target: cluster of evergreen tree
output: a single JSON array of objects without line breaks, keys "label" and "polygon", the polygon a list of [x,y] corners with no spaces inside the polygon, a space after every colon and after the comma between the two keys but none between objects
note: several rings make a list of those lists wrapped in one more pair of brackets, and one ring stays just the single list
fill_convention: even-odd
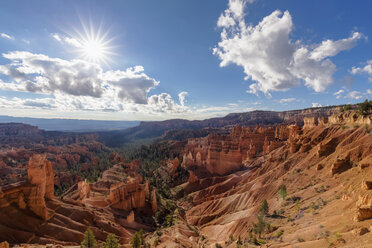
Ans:
[{"label": "cluster of evergreen tree", "polygon": [[[87,162],[91,162],[83,159],[77,163],[72,165],[68,165],[68,171],[70,172],[71,176],[79,176],[82,180],[86,180],[91,183],[96,182],[105,170],[109,169],[113,164],[110,162],[109,157],[110,151],[102,151],[94,155],[96,155],[99,159],[99,162],[94,166],[89,167],[87,170],[81,170],[83,163]],[[72,186],[72,183],[64,182],[59,186],[55,186],[55,195],[58,196],[62,195],[65,192]]]},{"label": "cluster of evergreen tree", "polygon": [[[84,234],[84,238],[82,242],[81,243],[81,248],[96,248],[97,246],[97,242],[93,232],[89,227],[86,232]],[[103,242],[101,247],[104,248],[120,248],[120,246],[118,238],[113,234],[108,234],[105,242]]]},{"label": "cluster of evergreen tree", "polygon": [[358,110],[359,114],[364,115],[372,114],[372,99],[370,102],[367,98],[363,103],[358,104]]}]

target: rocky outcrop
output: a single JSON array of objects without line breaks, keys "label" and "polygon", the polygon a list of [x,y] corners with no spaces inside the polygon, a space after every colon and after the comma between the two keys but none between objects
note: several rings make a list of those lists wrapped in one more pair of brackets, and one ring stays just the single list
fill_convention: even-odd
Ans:
[{"label": "rocky outcrop", "polygon": [[29,161],[28,172],[28,181],[31,185],[30,190],[27,196],[27,206],[36,214],[44,219],[48,219],[49,218],[47,209],[45,199],[53,199],[54,195],[54,172],[53,174],[51,163],[47,160],[45,155],[40,155],[38,154],[31,157]]},{"label": "rocky outcrop", "polygon": [[356,205],[357,205],[357,209],[355,219],[355,221],[361,221],[372,218],[372,193],[370,192],[366,193],[366,194],[359,196],[359,198]]},{"label": "rocky outcrop", "polygon": [[351,168],[352,166],[352,165],[349,158],[344,158],[346,159],[337,159],[333,165],[332,165],[331,169],[331,173],[332,175],[339,174]]},{"label": "rocky outcrop", "polygon": [[86,182],[88,181],[80,181],[82,182],[78,182],[78,191],[80,200],[85,200],[83,199],[89,198],[91,190],[90,185],[90,184]]},{"label": "rocky outcrop", "polygon": [[129,223],[133,223],[135,220],[135,215],[133,209],[127,217],[126,216],[126,221]]},{"label": "rocky outcrop", "polygon": [[314,117],[309,117],[311,118],[304,118],[304,124],[303,129],[310,129],[316,127],[318,124],[318,119]]},{"label": "rocky outcrop", "polygon": [[29,159],[28,174],[28,182],[22,182],[2,187],[0,191],[0,207],[6,207],[13,203],[17,204],[20,209],[24,209],[28,208],[38,216],[45,220],[49,219],[48,210],[46,206],[46,199],[54,199],[54,175],[52,169],[51,163],[46,159],[45,155],[34,155]]},{"label": "rocky outcrop", "polygon": [[332,124],[336,124],[341,125],[339,124],[356,125],[371,125],[372,123],[372,115],[360,115],[355,111],[346,111],[346,112],[335,114],[329,117],[329,123]]},{"label": "rocky outcrop", "polygon": [[198,181],[198,179],[194,172],[191,170],[187,171],[189,172],[189,177],[188,182],[190,183],[194,183]]},{"label": "rocky outcrop", "polygon": [[6,241],[0,243],[0,248],[9,248],[9,243]]},{"label": "rocky outcrop", "polygon": [[324,156],[328,156],[330,154],[334,152],[338,144],[337,139],[333,138],[326,140],[319,143],[318,148],[318,156],[320,157]]},{"label": "rocky outcrop", "polygon": [[368,190],[372,189],[372,181],[363,180],[362,183],[362,189],[367,190]]},{"label": "rocky outcrop", "polygon": [[168,161],[169,174],[173,177],[174,176],[176,176],[176,172],[180,165],[180,162],[177,156],[175,159],[171,160]]},{"label": "rocky outcrop", "polygon": [[138,179],[130,183],[122,183],[116,184],[111,186],[110,190],[110,194],[109,198],[111,203],[111,206],[115,208],[124,210],[129,211],[135,208],[141,208],[145,207],[146,199],[145,184],[140,184],[141,180],[142,179]]},{"label": "rocky outcrop", "polygon": [[36,154],[31,157],[29,161],[28,172],[28,181],[33,185],[37,185],[43,188],[45,198],[52,199],[54,198],[54,174],[52,168],[51,163],[47,160],[45,155]]}]

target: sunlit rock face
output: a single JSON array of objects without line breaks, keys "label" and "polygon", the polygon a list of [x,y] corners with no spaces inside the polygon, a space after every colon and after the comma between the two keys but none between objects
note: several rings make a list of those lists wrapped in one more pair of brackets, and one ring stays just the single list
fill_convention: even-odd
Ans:
[{"label": "sunlit rock face", "polygon": [[111,186],[110,191],[110,201],[113,207],[115,208],[129,211],[135,208],[141,208],[145,207],[146,199],[146,185],[140,183],[142,179],[137,179],[130,183],[122,183]]},{"label": "sunlit rock face", "polygon": [[183,154],[182,166],[189,168],[196,167],[196,173],[200,175],[203,170],[209,174],[216,175],[224,175],[240,169],[245,161],[253,159],[259,154],[266,154],[284,145],[290,134],[290,128],[287,126],[261,127],[257,127],[253,129],[249,127],[243,127],[236,125],[232,130],[232,132],[228,135],[211,134],[203,138],[189,139]]},{"label": "sunlit rock face", "polygon": [[54,172],[53,174],[51,163],[47,160],[45,155],[34,155],[29,159],[28,172],[28,182],[21,182],[3,187],[1,191],[0,200],[0,207],[6,207],[13,203],[15,203],[19,208],[24,209],[28,208],[38,216],[45,220],[50,219],[46,205],[46,199],[54,199]]},{"label": "sunlit rock face", "polygon": [[330,124],[335,124],[354,125],[368,125],[372,124],[372,116],[370,115],[360,115],[355,111],[345,111],[347,112],[337,114],[330,116],[328,121],[329,121]]},{"label": "sunlit rock face", "polygon": [[28,207],[34,212],[38,215],[44,219],[49,219],[48,213],[45,202],[45,198],[49,199],[53,199],[54,195],[54,172],[53,174],[51,163],[47,160],[45,155],[36,154],[30,158],[29,162],[28,171],[28,181],[31,185],[29,194],[27,198]]}]

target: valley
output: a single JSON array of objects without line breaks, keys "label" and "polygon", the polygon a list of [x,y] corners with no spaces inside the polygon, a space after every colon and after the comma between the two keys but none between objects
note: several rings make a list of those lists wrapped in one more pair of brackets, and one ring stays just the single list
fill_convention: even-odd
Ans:
[{"label": "valley", "polygon": [[110,234],[116,235],[123,247],[132,247],[133,237],[141,233],[142,247],[371,247],[372,203],[372,114],[358,114],[357,105],[346,111],[343,106],[276,113],[254,113],[240,114],[239,121],[230,115],[224,118],[202,121],[200,126],[185,126],[180,119],[160,129],[162,123],[142,123],[134,130],[154,130],[154,134],[141,132],[141,138],[152,139],[150,143],[133,146],[111,147],[104,143],[99,133],[69,133],[44,131],[32,126],[21,124],[0,124],[1,151],[0,156],[0,241],[5,241],[12,245],[42,245],[78,246],[83,241],[86,230],[91,229],[99,244]]}]

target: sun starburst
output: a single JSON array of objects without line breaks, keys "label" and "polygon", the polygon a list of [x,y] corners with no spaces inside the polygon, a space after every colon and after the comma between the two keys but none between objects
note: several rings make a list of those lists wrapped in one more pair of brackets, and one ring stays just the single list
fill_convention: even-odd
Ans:
[{"label": "sun starburst", "polygon": [[112,61],[112,57],[116,55],[113,51],[114,48],[111,42],[115,39],[109,37],[109,30],[102,32],[102,23],[97,30],[90,20],[89,25],[84,24],[81,20],[82,30],[75,29],[75,34],[70,36],[72,37],[70,41],[75,44],[76,51],[79,55],[79,58],[91,62],[101,64],[99,63],[103,63],[107,64]]}]

